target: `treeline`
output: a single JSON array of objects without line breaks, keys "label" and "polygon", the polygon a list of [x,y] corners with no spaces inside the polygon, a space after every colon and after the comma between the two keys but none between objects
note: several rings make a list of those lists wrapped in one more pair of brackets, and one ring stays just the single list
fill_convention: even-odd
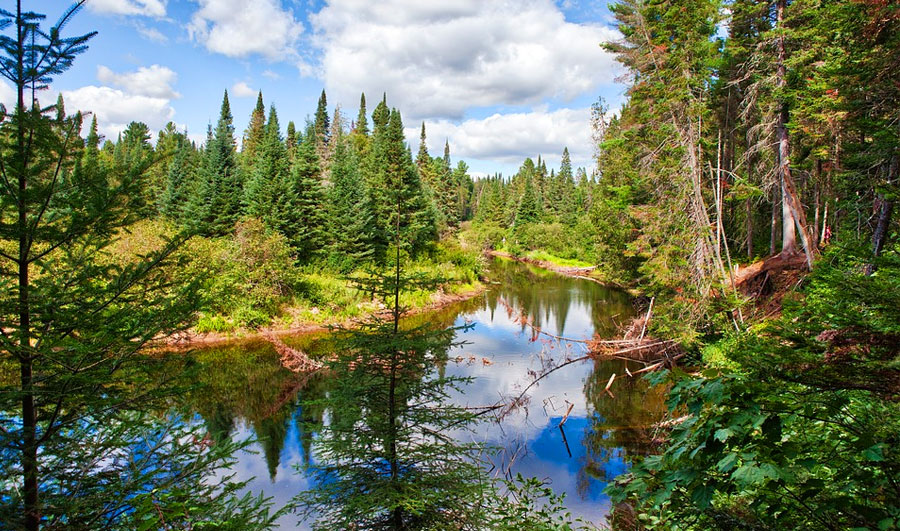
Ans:
[{"label": "treeline", "polygon": [[232,233],[239,219],[259,218],[267,229],[284,236],[299,264],[322,259],[343,272],[382,257],[389,244],[389,233],[398,221],[387,188],[389,183],[400,183],[404,204],[399,224],[416,228],[410,251],[415,255],[437,240],[439,235],[470,216],[473,182],[463,161],[452,169],[448,143],[442,157],[430,157],[425,144],[425,128],[422,124],[422,144],[414,160],[405,140],[401,115],[382,99],[371,114],[371,126],[363,94],[357,118],[349,124],[338,107],[330,116],[324,90],[313,119],[308,119],[302,129],[289,121],[284,136],[274,104],[266,111],[261,92],[238,147],[227,91],[215,126],[209,126],[205,143],[199,147],[171,123],[159,132],[156,146],[151,145],[148,126],[133,121],[116,142],[108,141],[100,148],[95,119],[85,141],[85,165],[98,156],[100,164],[123,164],[146,168],[145,186],[134,208],[146,217],[163,217],[196,234],[213,238]]}]

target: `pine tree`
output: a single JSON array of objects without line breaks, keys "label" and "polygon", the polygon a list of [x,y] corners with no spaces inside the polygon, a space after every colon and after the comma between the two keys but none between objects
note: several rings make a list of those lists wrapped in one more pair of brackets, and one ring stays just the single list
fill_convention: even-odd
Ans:
[{"label": "pine tree", "polygon": [[192,170],[193,148],[184,137],[174,151],[174,155],[168,163],[164,189],[159,199],[159,210],[164,216],[182,223],[185,205],[191,193],[189,180]]},{"label": "pine tree", "polygon": [[297,149],[301,139],[298,134],[296,127],[293,121],[289,121],[287,127],[287,134],[285,140],[287,154],[288,158],[291,163],[295,160]]},{"label": "pine tree", "polygon": [[210,130],[202,161],[194,176],[195,183],[186,208],[186,223],[193,230],[205,235],[220,235],[231,231],[240,214],[243,194],[243,176],[237,164],[233,122],[226,90],[215,130]]}]

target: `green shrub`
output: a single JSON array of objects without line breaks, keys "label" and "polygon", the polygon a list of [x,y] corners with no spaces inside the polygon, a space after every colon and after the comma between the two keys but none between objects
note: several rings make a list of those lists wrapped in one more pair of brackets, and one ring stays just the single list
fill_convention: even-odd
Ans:
[{"label": "green shrub", "polygon": [[213,315],[201,314],[197,321],[195,328],[196,332],[201,333],[225,333],[233,331],[235,327],[233,323],[229,321],[224,317],[220,315]]}]

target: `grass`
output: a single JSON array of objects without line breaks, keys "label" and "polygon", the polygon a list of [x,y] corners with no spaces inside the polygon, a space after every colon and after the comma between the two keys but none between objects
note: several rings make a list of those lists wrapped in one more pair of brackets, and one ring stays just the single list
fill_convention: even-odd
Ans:
[{"label": "grass", "polygon": [[561,258],[542,250],[533,250],[525,253],[524,256],[530,259],[547,262],[562,267],[578,267],[580,268],[591,267],[595,265],[582,260],[574,259]]}]

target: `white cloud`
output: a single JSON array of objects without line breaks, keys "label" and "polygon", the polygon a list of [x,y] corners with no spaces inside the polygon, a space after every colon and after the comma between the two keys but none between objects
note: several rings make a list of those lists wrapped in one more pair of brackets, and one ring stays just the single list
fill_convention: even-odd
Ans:
[{"label": "white cloud", "polygon": [[268,69],[262,72],[262,75],[268,79],[277,80],[281,79],[281,77],[278,73]]},{"label": "white cloud", "polygon": [[17,96],[16,90],[4,80],[0,80],[0,103],[6,106],[7,112],[12,112],[16,104]]},{"label": "white cloud", "polygon": [[168,99],[128,93],[111,87],[90,85],[71,91],[62,91],[67,112],[72,113],[77,109],[86,112],[92,112],[96,115],[100,132],[108,138],[113,140],[132,121],[141,121],[147,124],[152,132],[158,131],[174,118],[175,112]]},{"label": "white cloud", "polygon": [[137,24],[136,28],[139,34],[148,40],[156,43],[163,44],[168,42],[168,37],[158,30],[154,28],[145,26],[141,24]]},{"label": "white cloud", "polygon": [[[452,158],[456,159],[477,159],[501,162],[516,167],[527,157],[536,158],[539,154],[548,161],[548,167],[558,166],[564,148],[568,147],[573,165],[590,167],[592,152],[590,117],[590,108],[581,109],[537,110],[528,112],[493,115],[483,119],[469,119],[457,124],[448,120],[426,121],[426,132],[429,152],[434,155],[442,152],[445,140],[449,140]],[[404,131],[408,139],[418,139],[420,128],[411,126]]]},{"label": "white cloud", "polygon": [[166,8],[167,0],[90,0],[87,4],[89,8],[97,12],[110,14],[127,15],[142,15],[160,18],[166,16]]},{"label": "white cloud", "polygon": [[604,51],[598,44],[617,38],[618,33],[603,25],[570,23],[550,0],[526,0],[522,2],[495,0],[464,0],[447,5],[417,0],[386,0],[379,2],[364,0],[332,0],[320,12],[310,17],[316,33],[312,42],[322,50],[321,69],[326,88],[335,101],[354,101],[362,90],[373,96],[384,92],[410,117],[441,117],[460,120],[469,108],[499,105],[529,106],[553,99],[571,100],[586,93],[595,92],[601,85],[613,83],[620,70],[611,54]]},{"label": "white cloud", "polygon": [[230,90],[232,95],[239,97],[252,97],[257,96],[257,91],[253,90],[245,81],[241,81],[235,83]]},{"label": "white cloud", "polygon": [[172,70],[166,67],[155,64],[148,67],[140,67],[136,72],[117,73],[105,66],[99,65],[97,71],[97,78],[102,83],[109,84],[124,89],[134,95],[148,96],[155,98],[172,99],[179,98],[180,94],[173,90],[172,85],[177,79],[177,74]]},{"label": "white cloud", "polygon": [[255,54],[263,56],[270,60],[293,59],[297,54],[293,47],[303,30],[302,24],[295,19],[291,11],[283,9],[279,0],[198,0],[200,8],[193,16],[187,27],[190,38],[202,44],[211,52],[222,54],[231,57],[244,57]]}]

